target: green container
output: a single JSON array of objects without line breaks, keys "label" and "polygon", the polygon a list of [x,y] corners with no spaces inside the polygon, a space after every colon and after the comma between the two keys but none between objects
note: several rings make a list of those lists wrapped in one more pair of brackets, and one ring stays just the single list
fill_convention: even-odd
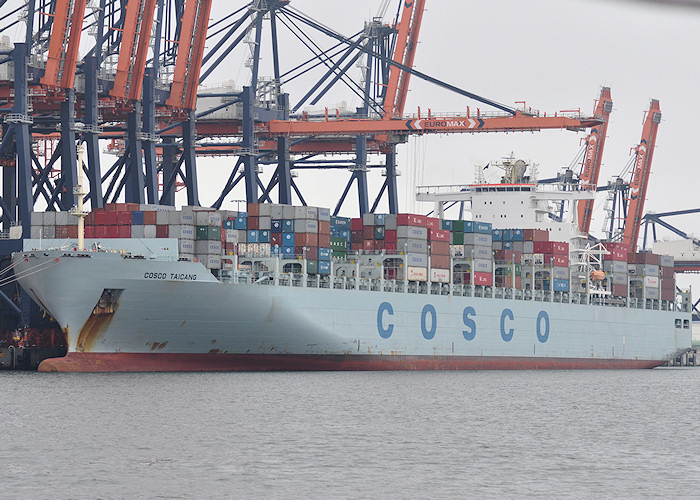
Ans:
[{"label": "green container", "polygon": [[454,230],[451,234],[451,244],[456,245],[463,245],[464,243],[464,233],[462,232],[454,232]]},{"label": "green container", "polygon": [[334,251],[341,251],[345,252],[347,249],[347,241],[345,238],[335,237],[331,237],[330,240],[330,248]]},{"label": "green container", "polygon": [[196,235],[196,240],[221,240],[221,227],[215,226],[197,226]]},{"label": "green container", "polygon": [[333,250],[332,253],[332,257],[335,258],[341,258],[339,259],[345,258],[347,257],[347,253],[344,251],[339,251]]},{"label": "green container", "polygon": [[307,274],[317,274],[318,272],[318,261],[314,260],[307,260]]},{"label": "green container", "polygon": [[462,220],[453,220],[452,223],[452,232],[463,233],[464,231],[464,221]]}]

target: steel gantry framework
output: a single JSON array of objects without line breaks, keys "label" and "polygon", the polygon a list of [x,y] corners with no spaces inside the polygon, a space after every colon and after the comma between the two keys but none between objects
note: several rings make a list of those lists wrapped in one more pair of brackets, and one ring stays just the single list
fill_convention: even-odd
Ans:
[{"label": "steel gantry framework", "polygon": [[[541,114],[528,109],[515,109],[438,80],[413,68],[425,1],[400,2],[392,22],[386,23],[379,15],[351,36],[344,36],[291,7],[289,0],[255,0],[211,20],[212,0],[75,0],[29,0],[11,12],[3,1],[0,34],[23,23],[27,30],[23,40],[0,49],[0,69],[12,70],[0,84],[0,109],[3,133],[0,154],[3,167],[2,220],[5,225],[20,221],[28,233],[29,215],[40,198],[48,210],[68,210],[76,204],[77,143],[87,143],[86,173],[90,184],[86,198],[92,208],[120,199],[129,202],[174,205],[177,186],[185,186],[188,204],[199,205],[196,157],[204,155],[224,155],[236,158],[229,163],[230,174],[213,206],[219,207],[240,182],[244,182],[247,202],[271,201],[276,190],[279,203],[306,202],[291,173],[296,169],[348,168],[351,174],[335,208],[337,214],[353,184],[357,187],[360,214],[376,210],[385,196],[390,213],[398,212],[396,147],[415,134],[527,131],[547,129],[585,130],[606,123],[604,110],[589,118],[577,113]],[[410,78],[419,78],[498,111],[486,113],[467,105],[465,113],[436,116],[430,111],[404,114]],[[228,61],[244,49],[251,79],[241,88],[203,91],[200,86],[213,75],[222,76]],[[358,97],[362,105],[354,109],[308,110],[341,91]],[[387,179],[370,205],[367,172],[382,167]],[[106,168],[100,164],[100,145],[118,153],[117,161]],[[310,54],[300,61],[286,50],[294,39]],[[282,88],[303,81],[304,94],[294,101]],[[275,167],[265,184],[259,173],[264,166]],[[359,64],[363,78],[352,78],[348,71]],[[261,65],[263,50],[269,50],[270,68]],[[383,166],[370,160],[370,155],[383,155]],[[53,147],[41,152],[40,141],[51,141]],[[327,153],[343,155],[342,159],[328,159]]]}]

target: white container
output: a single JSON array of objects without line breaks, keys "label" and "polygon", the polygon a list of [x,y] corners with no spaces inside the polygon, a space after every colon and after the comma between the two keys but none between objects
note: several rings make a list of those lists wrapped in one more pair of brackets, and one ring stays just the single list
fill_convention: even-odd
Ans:
[{"label": "white container", "polygon": [[48,226],[44,225],[42,230],[42,238],[45,239],[54,239],[55,237],[55,226]]},{"label": "white container", "polygon": [[493,268],[493,261],[485,259],[474,259],[472,262],[472,267],[473,271],[478,272],[492,272]]},{"label": "white container", "polygon": [[170,213],[172,212],[162,211],[157,211],[156,214],[156,224],[159,225],[168,225],[169,223],[170,217]]},{"label": "white container", "polygon": [[428,245],[427,240],[411,238],[397,238],[397,251],[407,253],[428,253]]},{"label": "white container", "polygon": [[194,246],[195,254],[202,255],[212,254],[216,254],[220,255],[222,251],[222,246],[220,241],[208,240],[194,240]]},{"label": "white container", "polygon": [[31,226],[30,231],[30,235],[31,239],[42,239],[43,235],[43,227],[41,226]]},{"label": "white container", "polygon": [[321,221],[330,221],[330,209],[328,208],[319,207],[317,208],[318,214],[318,220]]},{"label": "white container", "polygon": [[194,226],[188,225],[174,225],[170,224],[169,227],[169,231],[168,233],[170,238],[187,239],[191,240],[195,239],[195,231]]},{"label": "white container", "polygon": [[[461,259],[465,257],[465,252],[464,245],[450,245],[450,253],[451,257]],[[398,246],[397,244],[397,248],[398,250]]]},{"label": "white container", "polygon": [[156,225],[144,225],[143,228],[144,228],[143,235],[144,238],[156,238]]},{"label": "white container", "polygon": [[658,288],[659,286],[659,278],[656,276],[645,276],[644,279],[644,286],[648,288]]},{"label": "white container", "polygon": [[295,209],[296,207],[289,205],[283,205],[283,219],[288,219],[290,220],[295,218]]},{"label": "white container", "polygon": [[194,244],[194,240],[184,239],[178,239],[178,249],[180,254],[194,254],[195,252]]},{"label": "white container", "polygon": [[131,228],[131,237],[134,238],[144,238],[144,225],[132,225]]},{"label": "white container", "polygon": [[221,255],[215,255],[211,254],[205,256],[201,261],[207,269],[221,269]]},{"label": "white container", "polygon": [[432,282],[445,283],[449,283],[450,279],[450,271],[445,269],[431,269],[430,279]]},{"label": "white container", "polygon": [[284,218],[284,206],[286,205],[276,204],[270,204],[270,215],[271,219],[275,219],[279,220]]},{"label": "white container", "polygon": [[46,211],[48,212],[44,212],[42,220],[44,226],[55,226],[56,224],[56,212],[52,211]]},{"label": "white container", "polygon": [[[272,220],[270,216],[260,216],[258,220],[258,229],[261,230],[270,230],[271,228],[271,220]],[[261,207],[266,205],[261,204]]]},{"label": "white container", "polygon": [[427,268],[417,267],[407,267],[406,272],[407,270],[407,279],[410,281],[427,281]]},{"label": "white container", "polygon": [[418,239],[427,240],[427,228],[423,227],[411,226],[397,226],[397,238],[401,238]]},{"label": "white container", "polygon": [[30,220],[31,226],[39,226],[43,225],[43,212],[31,212],[30,216]]},{"label": "white container", "polygon": [[427,267],[428,263],[428,258],[427,254],[419,253],[408,253],[405,257],[406,266],[411,267]]},{"label": "white container", "polygon": [[227,243],[239,244],[239,231],[234,229],[227,229],[225,230],[224,241]]},{"label": "white container", "polygon": [[68,225],[68,217],[69,213],[67,212],[62,211],[60,212],[55,212],[55,221],[56,225]]}]

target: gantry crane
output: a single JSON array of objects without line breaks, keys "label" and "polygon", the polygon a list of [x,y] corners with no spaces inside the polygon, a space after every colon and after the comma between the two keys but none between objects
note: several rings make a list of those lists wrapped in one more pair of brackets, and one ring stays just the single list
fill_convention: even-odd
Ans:
[{"label": "gantry crane", "polygon": [[629,199],[622,242],[629,245],[634,249],[637,245],[642,219],[645,200],[649,179],[658,126],[661,120],[661,114],[658,100],[652,99],[645,121],[640,143],[635,149],[635,165],[632,179],[629,189]]},{"label": "gantry crane", "polygon": [[[599,186],[597,191],[609,191],[608,198],[606,205],[606,220],[604,224],[604,229],[607,241],[615,241],[625,243],[635,250],[637,246],[642,220],[644,204],[649,180],[658,127],[661,120],[661,114],[658,100],[652,99],[645,118],[641,139],[638,145],[633,148],[633,155],[621,175],[609,181],[607,186]],[[628,174],[630,179],[626,181]]]},{"label": "gantry crane", "polygon": [[[603,121],[597,126],[592,127],[590,132],[585,141],[585,155],[579,180],[582,187],[595,190],[597,186],[602,161],[602,157],[606,136],[610,113],[612,109],[612,101],[609,87],[603,87],[595,108],[594,115],[603,118]],[[589,234],[593,208],[594,200],[582,200],[578,206],[578,218],[579,228],[582,234]]]}]

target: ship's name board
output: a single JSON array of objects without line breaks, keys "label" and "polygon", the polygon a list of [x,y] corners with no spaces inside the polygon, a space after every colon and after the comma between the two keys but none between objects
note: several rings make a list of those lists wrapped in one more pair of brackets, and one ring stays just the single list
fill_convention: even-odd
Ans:
[{"label": "ship's name board", "polygon": [[[540,310],[535,320],[517,318],[511,309],[505,307],[500,314],[500,333],[503,341],[510,342],[516,334],[535,334],[537,339],[541,344],[548,341],[550,330],[550,322],[548,312]],[[433,304],[425,304],[422,309],[420,319],[420,327],[422,335],[427,341],[434,338],[437,332],[438,324],[438,312]],[[388,302],[383,302],[378,306],[377,319],[377,327],[380,337],[387,339],[391,337],[394,331],[395,325],[392,320],[394,313],[393,305]],[[463,328],[461,332],[465,340],[470,341],[474,340],[478,333],[478,314],[474,307],[468,306],[463,309],[462,316]]]},{"label": "ship's name board", "polygon": [[168,280],[191,281],[197,280],[197,274],[177,273],[153,272],[144,272],[144,279]]}]

